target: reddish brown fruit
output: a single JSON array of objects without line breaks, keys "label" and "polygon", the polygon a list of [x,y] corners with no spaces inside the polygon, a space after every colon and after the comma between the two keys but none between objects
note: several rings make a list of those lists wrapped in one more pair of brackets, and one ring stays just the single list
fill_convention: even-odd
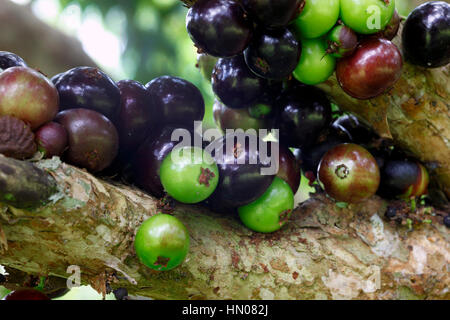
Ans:
[{"label": "reddish brown fruit", "polygon": [[67,132],[63,126],[58,123],[54,122],[50,122],[39,128],[35,133],[39,151],[44,152],[44,157],[48,158],[52,158],[54,156],[61,156],[67,147],[68,145],[68,137]]},{"label": "reddish brown fruit", "polygon": [[41,292],[35,289],[27,288],[22,288],[24,289],[20,289],[13,291],[6,296],[5,296],[4,300],[50,300],[48,296]]},{"label": "reddish brown fruit", "polygon": [[59,99],[57,90],[51,81],[40,73],[30,68],[24,67],[13,67],[6,70],[0,74],[0,115],[10,115],[18,118],[28,123],[33,130],[50,121],[54,118],[58,110]]},{"label": "reddish brown fruit", "polygon": [[98,172],[108,167],[117,156],[119,144],[119,140],[117,130],[110,120],[94,110],[81,109],[70,109],[60,112],[54,120],[61,124],[67,131],[68,135],[69,147],[65,154],[65,160],[70,163],[86,169],[92,172]]},{"label": "reddish brown fruit", "polygon": [[350,203],[355,203],[363,201],[369,198],[375,194],[380,183],[380,172],[375,158],[364,148],[356,144],[346,143],[337,146],[329,150],[324,156],[319,164],[318,173],[318,178],[327,194],[338,201]]},{"label": "reddish brown fruit", "polygon": [[22,160],[33,156],[37,149],[34,139],[34,135],[29,126],[21,120],[10,116],[0,116],[0,153],[6,156]]},{"label": "reddish brown fruit", "polygon": [[382,94],[388,89],[393,86],[400,77],[403,63],[401,54],[397,47],[391,42],[385,39],[372,37],[364,39],[358,46],[353,55],[339,60],[337,64],[336,73],[337,78],[340,85],[345,92],[351,96],[358,99],[369,99]]}]

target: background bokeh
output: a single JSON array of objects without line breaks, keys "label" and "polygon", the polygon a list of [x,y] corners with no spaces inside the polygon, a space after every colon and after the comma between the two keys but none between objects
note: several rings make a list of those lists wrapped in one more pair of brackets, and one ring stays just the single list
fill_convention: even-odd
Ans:
[{"label": "background bokeh", "polygon": [[[76,61],[90,61],[100,67],[116,81],[123,79],[135,79],[145,84],[154,78],[163,75],[171,75],[181,77],[194,83],[202,92],[208,109],[204,120],[206,127],[214,126],[212,115],[213,96],[210,84],[196,67],[196,51],[185,29],[185,18],[187,10],[179,0],[99,0],[95,1],[85,0],[0,0],[0,50],[12,51],[25,58],[29,65],[39,69],[51,76],[76,65]],[[100,299],[101,297],[89,287],[83,287],[71,291],[62,299]],[[405,16],[418,4],[417,0],[396,0],[396,6],[400,15]],[[56,35],[63,32],[68,38],[63,41]],[[3,16],[1,10],[6,7],[13,9]],[[86,60],[77,60],[75,55],[87,55]],[[36,16],[36,21],[28,19],[25,13]],[[0,287],[0,298],[8,291]],[[78,47],[69,45],[68,41],[77,42]],[[37,28],[38,20],[43,23]],[[67,62],[62,64],[61,59]],[[110,295],[109,299],[115,298]]]}]

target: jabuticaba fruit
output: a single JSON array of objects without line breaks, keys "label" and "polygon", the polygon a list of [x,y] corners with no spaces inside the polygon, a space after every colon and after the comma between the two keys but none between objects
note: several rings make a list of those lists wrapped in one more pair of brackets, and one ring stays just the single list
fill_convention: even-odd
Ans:
[{"label": "jabuticaba fruit", "polygon": [[113,161],[118,154],[119,144],[119,140],[117,130],[111,121],[103,115],[93,110],[79,108],[77,109],[71,109],[62,111],[56,116],[55,121],[61,124],[66,130],[68,134],[68,150],[64,153],[64,158],[67,162],[86,169],[92,172],[98,172],[108,167]]},{"label": "jabuticaba fruit", "polygon": [[58,91],[60,98],[60,106],[61,110],[80,108],[93,110],[102,114],[112,121],[116,122],[120,109],[120,93],[119,89],[113,80],[106,74],[97,68],[89,67],[76,67],[64,73],[55,79],[55,85]]},{"label": "jabuticaba fruit", "polygon": [[381,171],[381,183],[379,192],[382,196],[390,198],[396,197],[400,198],[417,197],[426,194],[429,181],[429,176],[425,167],[421,164],[415,161],[406,160],[402,159],[403,160],[390,160],[386,161]]}]

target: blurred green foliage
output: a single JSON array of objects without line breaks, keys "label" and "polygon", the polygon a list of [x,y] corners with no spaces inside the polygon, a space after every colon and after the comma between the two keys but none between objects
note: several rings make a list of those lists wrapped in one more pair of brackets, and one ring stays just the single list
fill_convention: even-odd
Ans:
[{"label": "blurred green foliage", "polygon": [[179,0],[104,0],[97,1],[87,0],[58,0],[61,8],[63,9],[71,5],[78,5],[83,12],[95,10],[101,13],[102,22],[105,28],[113,33],[121,39],[125,45],[121,58],[121,63],[127,77],[138,81],[144,84],[161,75],[170,75],[180,77],[192,82],[202,91],[207,108],[207,113],[205,117],[205,125],[209,127],[214,126],[212,114],[213,95],[209,81],[205,80],[196,65],[196,51],[186,31],[185,20],[187,9]]}]

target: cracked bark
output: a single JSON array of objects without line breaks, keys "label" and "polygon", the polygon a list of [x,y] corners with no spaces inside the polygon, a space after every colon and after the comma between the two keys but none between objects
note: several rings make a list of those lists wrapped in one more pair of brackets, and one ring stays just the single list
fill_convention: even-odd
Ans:
[{"label": "cracked bark", "polygon": [[293,214],[292,221],[280,231],[269,235],[253,233],[241,225],[237,217],[220,215],[200,207],[177,204],[174,213],[188,228],[191,238],[191,246],[187,259],[180,267],[168,272],[155,272],[140,264],[133,249],[133,239],[137,228],[143,220],[157,212],[157,200],[133,188],[101,181],[85,171],[63,163],[55,158],[35,163],[52,175],[60,190],[51,203],[36,209],[19,209],[0,203],[0,243],[4,244],[0,258],[0,264],[32,274],[66,278],[72,274],[66,274],[67,266],[78,265],[81,269],[83,282],[91,284],[100,291],[105,291],[108,282],[112,288],[126,287],[131,294],[162,299],[409,299],[417,298],[448,299],[449,274],[447,270],[450,259],[449,233],[442,223],[442,217],[429,215],[432,224],[420,224],[410,231],[405,227],[400,227],[383,219],[387,203],[376,196],[365,203],[341,209],[322,194],[302,204]]},{"label": "cracked bark", "polygon": [[[177,205],[174,214],[188,227],[191,237],[191,247],[187,259],[180,267],[168,272],[159,273],[149,270],[139,263],[133,250],[133,239],[137,228],[143,220],[157,212],[157,200],[134,188],[103,181],[82,170],[53,159],[35,163],[15,162],[0,156],[0,164],[35,172],[35,164],[53,177],[44,181],[58,185],[58,192],[47,199],[53,188],[44,196],[26,206],[31,209],[18,208],[18,203],[0,202],[0,263],[10,270],[18,270],[36,275],[67,278],[67,266],[80,265],[83,281],[104,292],[108,281],[113,288],[126,287],[131,294],[163,299],[399,299],[449,299],[449,232],[442,224],[442,212],[435,210],[436,216],[419,213],[430,219],[432,224],[422,223],[410,231],[404,226],[398,226],[382,218],[386,209],[386,202],[376,196],[365,203],[341,209],[328,199],[320,195],[305,202],[293,214],[292,221],[282,230],[271,235],[256,234],[244,228],[235,217],[216,214],[195,206]],[[449,67],[431,70],[426,70],[405,64],[402,78],[388,93],[378,98],[366,101],[355,100],[342,93],[334,77],[321,86],[342,108],[352,111],[374,126],[383,137],[389,138],[425,163],[430,171],[437,194],[445,205],[450,194],[450,146]],[[25,178],[27,174],[10,176],[5,180],[0,171],[0,180],[1,194],[15,194],[23,190],[36,190]],[[55,31],[43,26],[40,34]],[[40,206],[43,200],[50,200],[46,205]]]}]

